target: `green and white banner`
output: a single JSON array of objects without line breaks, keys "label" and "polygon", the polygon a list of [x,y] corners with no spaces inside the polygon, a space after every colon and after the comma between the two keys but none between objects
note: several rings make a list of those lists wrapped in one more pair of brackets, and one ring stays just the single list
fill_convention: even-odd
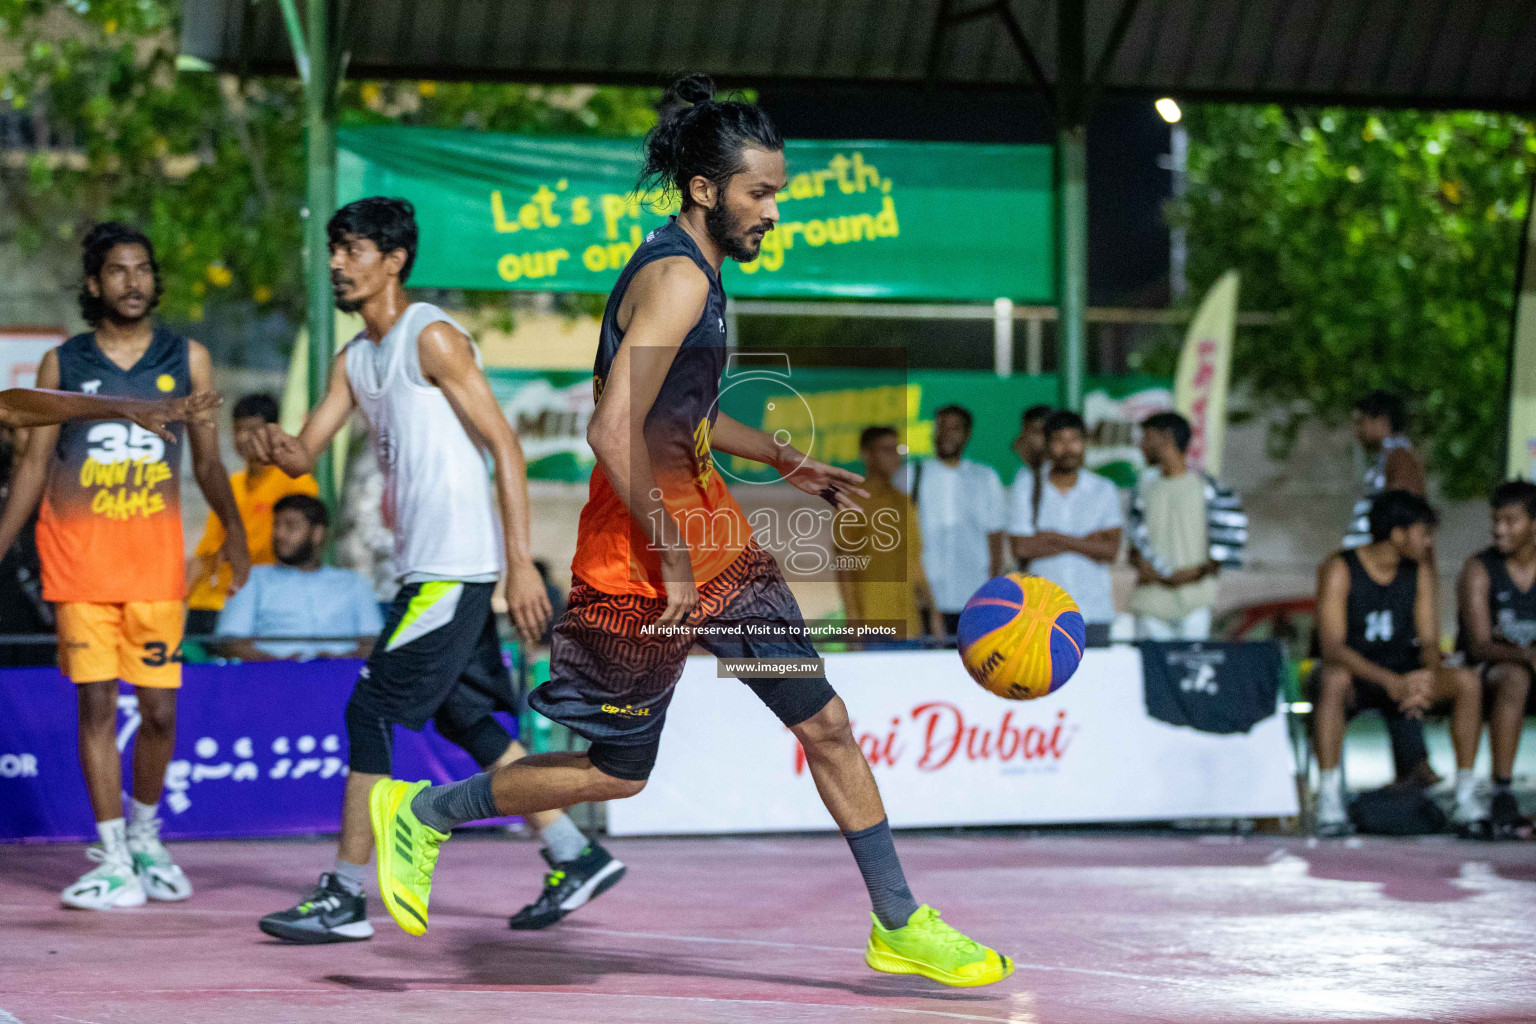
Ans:
[{"label": "green and white banner", "polygon": [[[975,424],[966,456],[994,467],[1007,485],[1021,466],[1012,450],[1024,408],[1054,401],[1059,384],[1050,376],[997,378],[994,374],[974,371],[884,371],[867,369],[783,368],[732,364],[722,379],[720,409],[742,422],[784,437],[788,442],[822,460],[859,470],[858,435],[869,425],[889,425],[903,431],[912,456],[931,456],[934,412],[947,404],[961,404],[972,412]],[[585,482],[595,461],[584,437],[593,406],[591,375],[583,372],[493,369],[486,372],[510,422],[518,429],[532,479]],[[1127,488],[1143,464],[1134,442],[1134,426],[1153,413],[1173,408],[1172,382],[1158,377],[1089,378],[1085,406],[1090,432],[1089,466]],[[734,457],[722,457],[717,464],[731,483],[771,483],[777,478],[771,469]]]},{"label": "green and white banner", "polygon": [[[1052,302],[1055,294],[1051,148],[1043,146],[792,140],[785,145],[790,182],[778,198],[781,221],[765,239],[759,259],[747,265],[728,262],[723,279],[728,294],[745,297],[825,297],[909,300]],[[424,287],[606,292],[642,238],[676,210],[663,196],[634,194],[641,154],[639,138],[542,137],[392,126],[344,127],[337,132],[339,200],[344,203],[368,195],[403,196],[415,205],[421,241],[410,284]]]}]

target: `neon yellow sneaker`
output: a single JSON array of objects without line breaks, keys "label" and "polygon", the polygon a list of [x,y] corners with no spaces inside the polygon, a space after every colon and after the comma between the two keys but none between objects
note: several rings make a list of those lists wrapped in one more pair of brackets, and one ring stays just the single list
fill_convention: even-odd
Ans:
[{"label": "neon yellow sneaker", "polygon": [[416,936],[424,934],[428,924],[428,906],[433,874],[441,844],[450,837],[420,822],[411,809],[411,802],[416,794],[430,785],[427,781],[412,783],[384,778],[370,790],[370,815],[377,856],[380,897],[393,919],[407,933]]},{"label": "neon yellow sneaker", "polygon": [[1007,957],[972,940],[942,921],[937,911],[924,903],[909,919],[904,927],[888,930],[872,915],[873,925],[865,956],[867,965],[875,970],[895,974],[917,974],[955,987],[971,987],[991,984],[1003,980],[1013,973],[1014,963]]}]

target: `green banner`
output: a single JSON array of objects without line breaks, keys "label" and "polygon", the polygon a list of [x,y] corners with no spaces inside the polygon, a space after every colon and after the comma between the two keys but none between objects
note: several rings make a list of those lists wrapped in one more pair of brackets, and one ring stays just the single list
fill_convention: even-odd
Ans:
[{"label": "green banner", "polygon": [[[727,373],[722,382],[720,408],[731,417],[764,430],[825,461],[861,471],[857,441],[864,427],[883,424],[903,428],[911,455],[931,455],[934,412],[947,404],[961,404],[973,412],[974,426],[966,457],[991,465],[1008,485],[1020,466],[1011,448],[1025,407],[1054,402],[1058,384],[1053,376],[999,378],[976,371],[895,371],[811,368],[776,372],[754,367]],[[584,438],[593,405],[590,374],[581,372],[492,369],[486,372],[509,420],[518,429],[532,479],[579,482],[587,479],[595,462]],[[1128,488],[1143,463],[1134,442],[1134,425],[1153,413],[1172,408],[1171,381],[1162,378],[1118,377],[1088,379],[1085,414],[1090,429],[1089,466]],[[729,483],[769,484],[778,478],[770,469],[737,457],[721,457],[717,464]]]},{"label": "green banner", "polygon": [[[759,259],[743,266],[728,260],[723,281],[728,294],[746,297],[828,297],[903,300],[989,301],[998,297],[1039,304],[1055,301],[1051,149],[1044,146],[791,140],[786,145],[790,185],[779,197],[780,223],[765,239]],[[338,129],[338,192],[342,203],[368,195],[402,196],[415,204],[420,231],[419,253],[409,283],[421,287],[606,292],[642,238],[676,209],[660,196],[633,194],[640,158],[640,140],[528,136],[389,126]]]}]

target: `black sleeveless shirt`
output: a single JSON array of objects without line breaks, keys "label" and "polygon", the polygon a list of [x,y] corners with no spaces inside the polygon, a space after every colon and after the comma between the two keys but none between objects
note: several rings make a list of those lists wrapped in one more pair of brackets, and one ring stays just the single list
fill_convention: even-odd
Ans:
[{"label": "black sleeveless shirt", "polygon": [[[599,395],[625,334],[617,325],[619,310],[631,280],[642,268],[660,259],[679,256],[688,258],[704,272],[709,283],[709,292],[703,311],[677,351],[648,416],[644,432],[655,473],[667,476],[683,471],[696,478],[703,478],[713,469],[708,438],[717,415],[720,381],[726,359],[725,296],[718,275],[687,232],[673,218],[651,233],[628,261],[609,297],[601,324],[600,341],[594,365],[594,391]],[[646,359],[643,348],[630,358]]]},{"label": "black sleeveless shirt", "polygon": [[1406,673],[1422,667],[1415,617],[1418,581],[1418,563],[1405,559],[1400,561],[1395,578],[1385,586],[1376,582],[1365,569],[1356,550],[1348,550],[1341,554],[1351,576],[1347,604],[1346,646],[1360,654],[1372,663],[1397,673]]},{"label": "black sleeveless shirt", "polygon": [[1522,593],[1509,574],[1505,557],[1495,548],[1490,546],[1475,556],[1482,562],[1489,577],[1489,616],[1494,636],[1521,647],[1536,645],[1536,584]]}]

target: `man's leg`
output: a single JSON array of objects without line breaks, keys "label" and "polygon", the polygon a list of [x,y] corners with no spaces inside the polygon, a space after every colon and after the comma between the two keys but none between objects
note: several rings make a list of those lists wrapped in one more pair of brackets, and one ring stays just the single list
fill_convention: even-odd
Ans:
[{"label": "man's leg", "polygon": [[177,689],[140,687],[135,688],[141,720],[134,740],[132,798],[138,804],[152,809],[161,799],[166,771],[174,752],[177,710]]},{"label": "man's leg", "polygon": [[1525,665],[1513,663],[1498,663],[1487,670],[1487,683],[1492,692],[1492,704],[1489,727],[1492,758],[1492,779],[1493,791],[1489,817],[1489,826],[1493,838],[1528,838],[1531,832],[1531,825],[1522,815],[1512,792],[1512,775],[1524,722],[1524,712],[1531,681],[1531,669]]},{"label": "man's leg", "polygon": [[1453,821],[1459,824],[1470,824],[1483,818],[1477,799],[1473,768],[1480,737],[1482,717],[1482,690],[1477,670],[1468,668],[1442,668],[1435,676],[1433,698],[1435,702],[1449,700],[1453,702],[1451,728],[1451,737],[1457,765]]},{"label": "man's leg", "polygon": [[1340,766],[1347,711],[1353,687],[1353,680],[1348,670],[1338,666],[1324,665],[1318,672],[1318,692],[1313,713],[1316,752],[1320,771],[1320,778],[1316,824],[1318,833],[1325,836],[1343,835],[1350,831],[1345,803],[1344,783]]},{"label": "man's leg", "polygon": [[118,683],[116,679],[77,684],[79,734],[78,743],[81,765],[95,818],[98,823],[123,822],[123,793],[121,781],[121,763],[116,741]]}]

